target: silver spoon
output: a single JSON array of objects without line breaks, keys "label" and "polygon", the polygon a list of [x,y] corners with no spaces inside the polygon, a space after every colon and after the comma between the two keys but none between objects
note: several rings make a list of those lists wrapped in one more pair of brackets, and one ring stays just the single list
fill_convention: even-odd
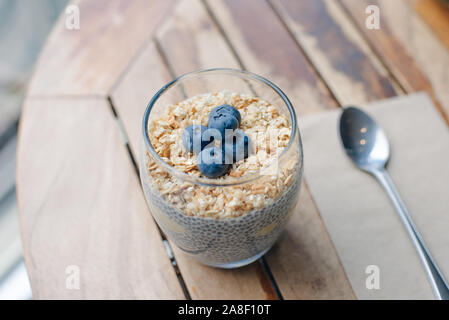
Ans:
[{"label": "silver spoon", "polygon": [[348,107],[343,112],[340,118],[340,134],[342,142],[347,154],[358,167],[376,177],[387,193],[390,198],[420,257],[434,292],[437,299],[444,300],[449,300],[449,289],[448,285],[425,245],[395,187],[385,167],[389,159],[390,153],[388,139],[383,131],[369,115],[357,108],[353,107]]}]

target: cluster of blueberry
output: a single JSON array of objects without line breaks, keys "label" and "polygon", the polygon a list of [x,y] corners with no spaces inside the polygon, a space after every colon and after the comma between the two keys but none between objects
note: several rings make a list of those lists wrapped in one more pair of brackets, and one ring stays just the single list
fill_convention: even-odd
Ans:
[{"label": "cluster of blueberry", "polygon": [[[182,137],[184,148],[189,152],[193,152],[198,155],[198,168],[204,176],[211,178],[217,178],[229,172],[232,164],[248,157],[250,148],[250,138],[242,130],[238,129],[241,122],[241,115],[239,111],[230,105],[225,104],[214,108],[210,113],[208,127],[200,125],[190,125],[185,130]],[[217,147],[215,141],[220,141]]]}]

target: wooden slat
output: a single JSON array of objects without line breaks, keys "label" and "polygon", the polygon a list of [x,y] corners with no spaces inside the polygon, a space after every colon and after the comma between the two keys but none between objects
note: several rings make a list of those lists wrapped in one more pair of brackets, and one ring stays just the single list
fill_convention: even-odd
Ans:
[{"label": "wooden slat", "polygon": [[[107,101],[100,99],[30,99],[26,101],[20,129],[18,155],[18,198],[25,259],[33,291],[33,297],[39,299],[53,298],[60,299],[72,298],[101,299],[119,298],[182,299],[184,295],[176,275],[163,246],[159,232],[147,210],[143,194],[126,150],[121,141],[120,134]],[[79,266],[80,290],[71,290],[65,287],[67,279],[66,268],[71,265]]]},{"label": "wooden slat", "polygon": [[[220,66],[237,67],[238,65],[207,13],[199,1],[183,0],[175,9],[172,16],[163,23],[157,33],[157,38],[172,68],[178,74],[194,70]],[[175,257],[188,290],[193,299],[277,299],[276,294],[266,274],[258,263],[235,270],[221,270],[201,265],[186,255],[171,242]],[[159,54],[154,43],[149,43],[142,54],[131,67],[112,93],[112,100],[119,116],[123,120],[124,126],[129,135],[131,148],[135,157],[137,157],[140,145],[141,135],[141,120],[143,112],[149,100],[158,89],[168,81],[168,74],[162,58]],[[189,58],[198,55],[198,59]],[[201,54],[207,52],[207,57]]]},{"label": "wooden slat", "polygon": [[171,80],[171,77],[164,62],[161,58],[153,41],[151,41],[146,46],[127,71],[111,93],[111,98],[117,113],[123,124],[131,146],[135,159],[138,159],[140,143],[142,139],[142,126],[141,126],[143,114],[149,102],[154,95],[160,88]]},{"label": "wooden slat", "polygon": [[[447,82],[449,66],[449,53],[446,48],[416,13],[411,5],[412,2],[399,0],[392,1],[384,0],[340,0],[347,11],[354,20],[376,53],[405,90],[407,92],[425,91],[431,96],[448,124],[449,124],[449,90],[447,90]],[[368,30],[365,26],[365,9],[368,4],[374,4],[380,7],[381,23],[379,30]]]},{"label": "wooden slat", "polygon": [[449,5],[444,6],[441,1],[435,0],[418,0],[415,5],[415,9],[443,42],[449,50]]},{"label": "wooden slat", "polygon": [[323,77],[341,104],[351,104],[355,105],[382,98],[386,98],[396,95],[395,89],[388,78],[386,71],[360,36],[355,28],[335,1],[325,1],[321,0],[307,1],[283,0],[272,0],[273,5],[285,21],[291,31],[314,65]]},{"label": "wooden slat", "polygon": [[[337,104],[313,70],[295,42],[290,36],[270,6],[264,1],[253,0],[237,1],[210,0],[206,2],[226,34],[245,67],[252,71],[263,75],[279,84],[293,102],[299,116],[336,107]],[[352,290],[316,208],[305,183],[301,193],[301,200],[289,223],[285,234],[273,250],[267,254],[267,261],[284,298],[291,299],[317,299],[354,298]]]},{"label": "wooden slat", "polygon": [[67,15],[63,13],[48,40],[38,61],[34,75],[29,88],[29,95],[71,95],[75,94],[88,95],[105,95],[123,71],[137,51],[152,34],[157,25],[174,3],[170,0],[137,0],[133,1],[125,0],[97,0],[93,1],[81,0],[74,3],[79,6],[80,16],[80,30],[68,30],[65,25]]},{"label": "wooden slat", "polygon": [[230,1],[211,1],[207,0],[206,3],[220,23],[233,47],[237,52],[245,68],[249,71],[255,72],[267,77],[279,86],[291,100],[299,116],[325,110],[336,106],[335,102],[331,97],[328,90],[320,80],[299,48],[266,2],[253,0],[243,1],[234,0]]},{"label": "wooden slat", "polygon": [[318,211],[306,183],[303,184],[297,209],[287,225],[286,230],[279,241],[267,255],[267,260],[285,299],[354,299],[355,297],[346,275],[342,269],[340,262],[322,220],[318,217]]}]

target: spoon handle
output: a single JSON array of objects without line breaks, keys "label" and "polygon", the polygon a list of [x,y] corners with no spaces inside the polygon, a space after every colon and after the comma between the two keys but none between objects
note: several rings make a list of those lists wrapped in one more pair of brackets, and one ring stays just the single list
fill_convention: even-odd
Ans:
[{"label": "spoon handle", "polygon": [[387,171],[383,167],[383,169],[373,171],[372,173],[378,180],[384,188],[393,203],[393,204],[415,247],[423,264],[436,298],[440,300],[449,300],[449,289],[448,285],[433,259],[431,256],[415,226],[390,177]]}]

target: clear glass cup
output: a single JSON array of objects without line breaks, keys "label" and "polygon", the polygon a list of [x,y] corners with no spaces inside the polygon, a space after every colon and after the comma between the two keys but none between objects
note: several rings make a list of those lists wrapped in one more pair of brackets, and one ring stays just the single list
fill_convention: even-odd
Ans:
[{"label": "clear glass cup", "polygon": [[[224,268],[234,268],[248,264],[259,258],[271,248],[283,230],[298,201],[303,169],[303,150],[294,109],[287,97],[277,86],[263,77],[244,71],[229,69],[211,69],[186,74],[172,81],[159,90],[149,103],[143,118],[142,144],[140,158],[140,177],[149,208],[159,226],[172,242],[189,255],[207,265]],[[163,160],[154,149],[148,136],[148,125],[150,120],[163,114],[168,106],[199,94],[224,90],[241,94],[247,94],[269,102],[276,107],[279,113],[286,116],[291,125],[290,139],[286,147],[278,155],[276,161],[254,173],[246,174],[241,177],[221,180],[194,177],[175,168]],[[161,194],[156,186],[155,177],[149,172],[149,166],[156,166],[175,183],[207,192],[221,191],[236,192],[242,188],[257,188],[271,181],[280,185],[279,194],[264,206],[237,217],[219,219],[187,215],[176,206],[176,197],[181,195]]]}]

